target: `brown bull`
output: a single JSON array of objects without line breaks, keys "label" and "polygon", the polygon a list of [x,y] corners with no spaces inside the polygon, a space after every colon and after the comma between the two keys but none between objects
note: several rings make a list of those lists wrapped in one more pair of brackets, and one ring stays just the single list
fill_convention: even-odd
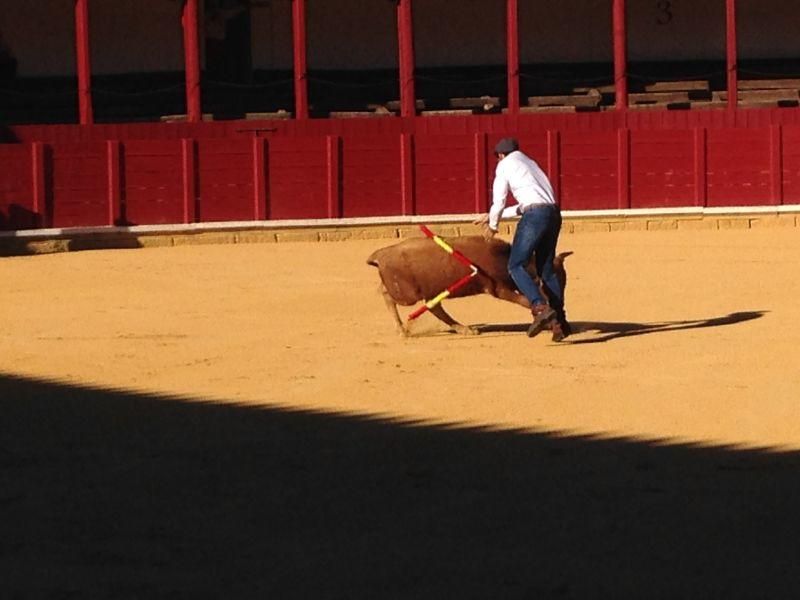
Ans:
[{"label": "brown bull", "polygon": [[[376,251],[367,259],[367,263],[378,268],[382,283],[379,289],[397,325],[399,332],[405,335],[409,332],[399,316],[397,305],[409,306],[434,297],[471,271],[466,266],[460,263],[431,240],[426,238],[412,238]],[[513,302],[530,310],[531,306],[527,298],[519,292],[507,269],[511,245],[497,238],[487,241],[480,236],[468,236],[445,240],[448,244],[471,260],[478,269],[478,274],[466,284],[452,293],[451,298],[470,296],[485,293],[502,300]],[[457,323],[439,304],[429,310],[432,314],[457,332],[463,334],[475,334],[477,329]],[[566,285],[566,273],[563,264],[570,251],[558,255],[554,261],[554,267],[563,290]],[[527,268],[532,276],[542,285],[532,261]]]}]

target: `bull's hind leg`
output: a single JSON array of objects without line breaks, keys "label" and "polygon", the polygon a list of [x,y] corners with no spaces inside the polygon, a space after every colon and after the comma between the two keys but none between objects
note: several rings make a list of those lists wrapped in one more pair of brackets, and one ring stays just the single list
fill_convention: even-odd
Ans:
[{"label": "bull's hind leg", "polygon": [[449,315],[442,306],[440,303],[429,309],[433,315],[460,334],[465,335],[474,335],[479,333],[478,330],[472,327],[463,325],[458,322]]},{"label": "bull's hind leg", "polygon": [[522,294],[510,289],[503,287],[498,287],[495,291],[495,296],[499,299],[517,304],[527,309],[531,308],[530,301]]},{"label": "bull's hind leg", "polygon": [[396,331],[403,336],[408,336],[408,330],[404,325],[400,317],[395,300],[391,296],[383,283],[381,283],[378,289],[382,296],[386,305],[396,324]]}]

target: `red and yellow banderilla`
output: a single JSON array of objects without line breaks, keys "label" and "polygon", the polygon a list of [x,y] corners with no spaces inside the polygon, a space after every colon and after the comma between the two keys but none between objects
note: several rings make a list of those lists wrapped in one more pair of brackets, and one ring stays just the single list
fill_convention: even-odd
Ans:
[{"label": "red and yellow banderilla", "polygon": [[455,259],[469,268],[471,272],[452,284],[432,299],[427,301],[420,307],[408,316],[409,321],[415,319],[425,312],[436,306],[458,289],[468,283],[471,279],[477,275],[478,269],[469,259],[446,243],[442,238],[432,232],[429,228],[424,225],[420,225],[420,228],[425,235],[430,238],[445,251],[449,253]]}]

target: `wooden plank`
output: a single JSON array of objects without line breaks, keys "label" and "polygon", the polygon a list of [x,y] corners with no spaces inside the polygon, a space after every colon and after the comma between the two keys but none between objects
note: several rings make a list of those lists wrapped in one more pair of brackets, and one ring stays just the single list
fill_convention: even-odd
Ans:
[{"label": "wooden plank", "polygon": [[[385,105],[386,108],[391,111],[400,111],[400,100],[392,100],[386,102]],[[415,103],[416,109],[420,111],[425,109],[426,104],[424,99],[417,99]]]},{"label": "wooden plank", "polygon": [[[764,89],[760,90],[745,90],[739,91],[737,95],[740,104],[764,103],[769,104],[787,103],[792,104],[800,101],[800,94],[797,89]],[[718,91],[713,93],[713,99],[719,101],[726,101],[728,96],[727,91]]]},{"label": "wooden plank", "polygon": [[528,107],[535,107],[566,106],[579,107],[588,107],[592,108],[598,106],[602,97],[600,93],[595,90],[585,94],[534,96],[528,97]]},{"label": "wooden plank", "polygon": [[639,104],[669,103],[672,102],[689,102],[689,96],[688,91],[675,91],[671,92],[657,92],[635,93],[629,94],[629,101],[630,105]]},{"label": "wooden plank", "polygon": [[441,110],[425,110],[421,111],[421,116],[459,116],[470,115],[474,114],[472,109],[443,109]]},{"label": "wooden plank", "polygon": [[762,80],[739,80],[738,85],[738,90],[759,90],[782,89],[800,89],[800,79],[766,79]]},{"label": "wooden plank", "polygon": [[656,82],[645,86],[645,92],[667,92],[710,91],[709,82],[705,80],[684,80],[682,81],[668,81]]},{"label": "wooden plank", "polygon": [[327,115],[331,118],[371,118],[378,117],[393,116],[393,112],[388,111],[333,111]]},{"label": "wooden plank", "polygon": [[589,87],[574,87],[573,92],[577,94],[591,94],[595,93],[600,94],[611,94],[615,93],[615,87],[612,83],[608,85]]},{"label": "wooden plank", "polygon": [[479,97],[472,97],[450,98],[449,103],[450,108],[455,109],[478,109],[484,111],[488,111],[500,106],[500,102],[499,97],[485,96],[481,96]]},{"label": "wooden plank", "polygon": [[283,119],[288,119],[292,117],[292,113],[282,109],[281,110],[270,112],[249,112],[245,113],[245,120],[260,120]]},{"label": "wooden plank", "polygon": [[546,112],[563,113],[572,113],[576,112],[576,107],[569,105],[554,105],[552,106],[521,106],[519,110],[522,113],[542,113]]}]

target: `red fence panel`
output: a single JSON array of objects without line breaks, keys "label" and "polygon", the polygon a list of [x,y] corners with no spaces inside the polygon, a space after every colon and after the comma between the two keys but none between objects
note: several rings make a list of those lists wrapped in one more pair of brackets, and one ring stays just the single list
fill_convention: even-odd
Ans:
[{"label": "red fence panel", "polygon": [[772,193],[772,183],[770,157],[770,128],[739,129],[708,129],[707,148],[707,168],[708,206],[746,206],[770,204]]},{"label": "red fence panel", "polygon": [[342,151],[342,189],[343,217],[389,216],[402,214],[400,147],[400,135],[384,135],[382,136],[361,136],[344,140]]},{"label": "red fence panel", "polygon": [[31,145],[27,144],[0,145],[0,206],[0,230],[30,229],[41,225],[41,217],[35,205],[33,189],[33,162]]},{"label": "red fence panel", "polygon": [[562,209],[577,210],[617,208],[618,198],[618,136],[616,131],[577,132],[567,131],[561,135],[561,175],[560,184]]},{"label": "red fence panel", "polygon": [[180,140],[125,141],[122,153],[122,222],[129,225],[181,223],[183,214],[182,195],[183,189],[181,144]]},{"label": "red fence panel", "polygon": [[57,227],[96,226],[108,225],[109,211],[107,145],[102,141],[93,142],[56,144],[52,146],[51,176],[53,201],[52,206],[52,226]]},{"label": "red fence panel", "polygon": [[643,130],[631,132],[631,161],[630,168],[631,208],[687,207],[695,204],[695,185],[694,134],[693,130]]},{"label": "red fence panel", "polygon": [[783,195],[783,202],[786,204],[800,204],[800,126],[783,126],[782,153]]},{"label": "red fence panel", "polygon": [[253,203],[254,188],[253,167],[253,145],[250,139],[232,139],[198,140],[198,213],[195,217],[198,222],[250,220],[255,219]]},{"label": "red fence panel", "polygon": [[328,150],[326,137],[315,137],[311,138],[271,138],[268,143],[268,219],[289,219],[326,218],[328,214],[328,174],[327,170]]},{"label": "red fence panel", "polygon": [[475,204],[475,172],[474,135],[418,135],[414,138],[416,198],[416,213],[421,215],[473,213]]}]

